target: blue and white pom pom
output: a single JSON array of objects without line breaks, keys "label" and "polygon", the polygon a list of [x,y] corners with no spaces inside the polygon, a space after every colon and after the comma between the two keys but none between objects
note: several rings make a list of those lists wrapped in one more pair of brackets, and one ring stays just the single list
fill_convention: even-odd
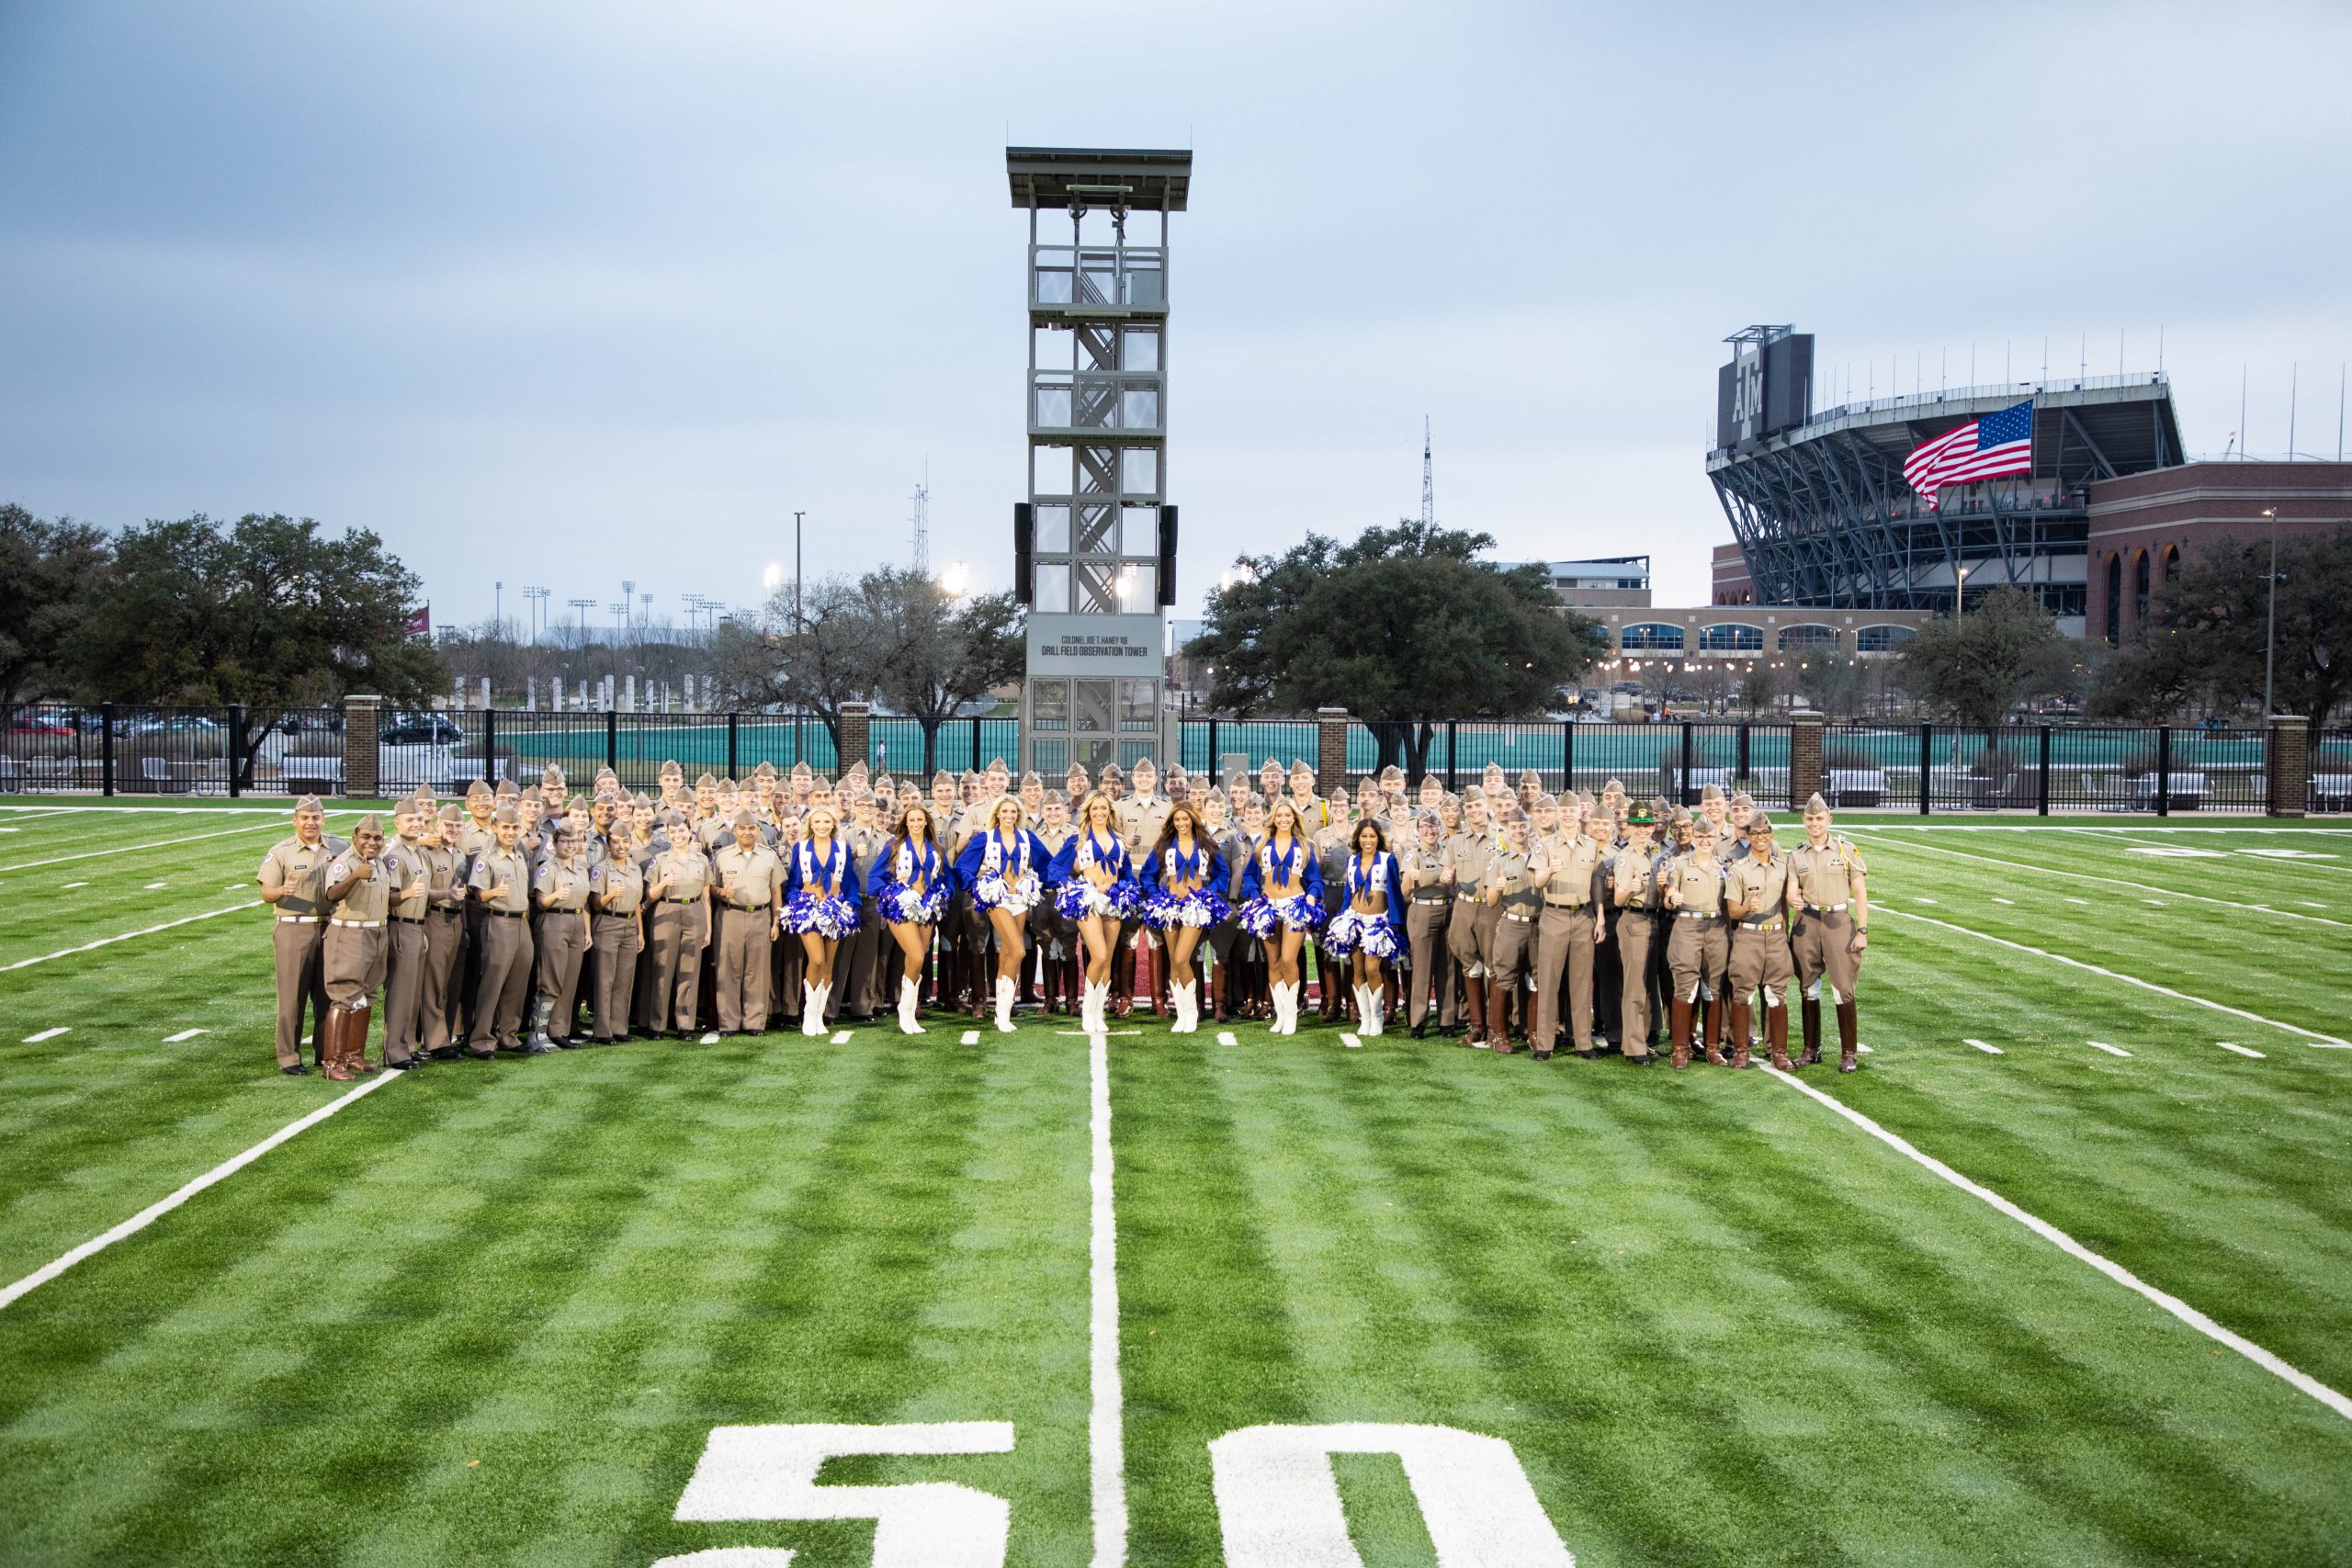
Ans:
[{"label": "blue and white pom pom", "polygon": [[1289,929],[1311,933],[1322,925],[1326,911],[1320,898],[1312,894],[1302,893],[1272,905],[1273,910],[1283,925]]},{"label": "blue and white pom pom", "polygon": [[1062,885],[1055,901],[1055,908],[1063,917],[1073,920],[1094,917],[1128,918],[1141,906],[1138,891],[1132,884],[1115,883],[1106,890],[1098,890],[1082,877],[1073,877]]},{"label": "blue and white pom pom", "polygon": [[1178,927],[1204,929],[1221,923],[1232,915],[1232,908],[1225,898],[1205,889],[1187,894],[1174,894],[1157,889],[1146,897],[1142,919],[1153,927],[1163,931]]},{"label": "blue and white pom pom", "polygon": [[934,925],[942,919],[949,901],[949,891],[944,884],[934,883],[927,893],[920,893],[910,884],[899,883],[887,886],[879,901],[883,913],[892,923]]},{"label": "blue and white pom pom", "polygon": [[1332,919],[1323,938],[1325,947],[1335,955],[1346,956],[1361,949],[1385,962],[1398,957],[1398,945],[1394,930],[1385,919],[1378,916],[1344,911]]},{"label": "blue and white pom pom", "polygon": [[973,889],[975,904],[984,910],[1001,908],[1015,914],[1024,913],[1044,896],[1035,873],[1027,873],[1012,882],[999,874],[983,875],[977,880]]},{"label": "blue and white pom pom", "polygon": [[837,940],[856,930],[859,922],[858,909],[854,904],[843,898],[815,896],[803,892],[794,894],[787,905],[784,918],[785,928],[797,934],[816,933],[829,939]]}]

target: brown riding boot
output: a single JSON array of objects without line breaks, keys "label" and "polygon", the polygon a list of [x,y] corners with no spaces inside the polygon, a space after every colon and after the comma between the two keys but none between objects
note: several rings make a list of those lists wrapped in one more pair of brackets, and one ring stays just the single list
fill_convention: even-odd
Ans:
[{"label": "brown riding boot", "polygon": [[1488,980],[1489,1045],[1496,1054],[1509,1055],[1514,1050],[1509,1017],[1510,987],[1505,982]]},{"label": "brown riding boot", "polygon": [[1731,1064],[1722,1050],[1725,1019],[1724,1002],[1719,998],[1708,1000],[1703,1006],[1702,1030],[1704,1058],[1711,1065],[1726,1067]]},{"label": "brown riding boot", "polygon": [[1230,963],[1220,961],[1214,964],[1208,988],[1211,999],[1213,1021],[1220,1025],[1228,1021],[1227,1014],[1228,994],[1231,989],[1233,966]]},{"label": "brown riding boot", "polygon": [[1765,1034],[1770,1066],[1782,1072],[1794,1072],[1794,1066],[1788,1055],[1788,1019],[1785,1005],[1770,1005],[1768,1000],[1765,1020]]},{"label": "brown riding boot", "polygon": [[371,1020],[378,1009],[372,1007],[352,1010],[347,1014],[344,1030],[345,1066],[351,1071],[359,1075],[372,1074],[379,1070],[377,1066],[368,1062],[366,1056],[366,1045]]},{"label": "brown riding boot", "polygon": [[1801,999],[1803,1052],[1798,1066],[1816,1066],[1822,1061],[1820,1002],[1816,997],[1804,997]]},{"label": "brown riding boot", "polygon": [[1170,955],[1165,945],[1153,945],[1146,948],[1141,957],[1146,970],[1146,988],[1155,1018],[1170,1018],[1174,1015],[1170,993]]},{"label": "brown riding boot", "polygon": [[1465,1043],[1474,1047],[1485,1045],[1487,1037],[1486,1005],[1486,985],[1483,976],[1465,978],[1466,999],[1465,1013],[1467,1021]]},{"label": "brown riding boot", "polygon": [[1690,1030],[1692,1015],[1692,1003],[1677,994],[1669,1001],[1670,1050],[1669,1066],[1674,1070],[1687,1069],[1690,1060]]},{"label": "brown riding boot", "polygon": [[1859,1029],[1857,1004],[1849,998],[1836,1002],[1836,1015],[1841,1052],[1838,1072],[1858,1071]]},{"label": "brown riding boot", "polygon": [[1755,1066],[1751,1057],[1752,1009],[1744,998],[1728,1002],[1729,1023],[1734,1041],[1734,1051],[1730,1065],[1735,1068],[1747,1069]]},{"label": "brown riding boot", "polygon": [[355,1076],[345,1065],[343,1037],[345,1026],[350,1014],[341,1005],[331,1005],[322,1028],[321,1058],[323,1064],[323,1076],[332,1081],[344,1082],[355,1081]]}]

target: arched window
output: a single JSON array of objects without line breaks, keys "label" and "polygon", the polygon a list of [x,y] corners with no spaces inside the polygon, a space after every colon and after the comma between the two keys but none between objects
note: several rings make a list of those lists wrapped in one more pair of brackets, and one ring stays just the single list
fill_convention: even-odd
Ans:
[{"label": "arched window", "polygon": [[2143,548],[2134,552],[2133,573],[2133,617],[2136,626],[2144,622],[2148,614],[2151,588],[2151,569],[2148,552]]},{"label": "arched window", "polygon": [[2120,644],[2122,596],[2122,563],[2120,553],[2110,553],[2106,557],[2105,609],[2106,639],[2111,646]]},{"label": "arched window", "polygon": [[1781,651],[1804,651],[1826,648],[1835,649],[1840,641],[1835,627],[1818,624],[1803,624],[1787,626],[1781,631],[1777,645]]},{"label": "arched window", "polygon": [[2179,571],[2181,553],[2177,544],[2166,546],[2161,558],[2161,581],[2169,582],[2176,579]]},{"label": "arched window", "polygon": [[1639,623],[1623,626],[1621,637],[1621,648],[1627,651],[1681,651],[1685,646],[1684,629],[1673,625],[1655,623]]},{"label": "arched window", "polygon": [[1760,652],[1765,646],[1762,630],[1755,626],[1735,623],[1722,623],[1701,627],[1699,645],[1701,650],[1717,652]]},{"label": "arched window", "polygon": [[1881,624],[1863,626],[1858,629],[1856,636],[1857,651],[1862,653],[1885,653],[1896,651],[1916,636],[1915,628],[1904,626]]}]

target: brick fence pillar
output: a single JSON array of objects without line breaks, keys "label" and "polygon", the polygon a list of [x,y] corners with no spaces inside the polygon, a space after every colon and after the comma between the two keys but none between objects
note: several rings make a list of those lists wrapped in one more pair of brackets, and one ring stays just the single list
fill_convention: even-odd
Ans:
[{"label": "brick fence pillar", "polygon": [[1323,707],[1317,711],[1318,737],[1317,772],[1319,789],[1326,794],[1335,785],[1349,784],[1347,765],[1347,739],[1350,722],[1350,711],[1340,707]]},{"label": "brick fence pillar", "polygon": [[2266,750],[2267,814],[2275,818],[2301,818],[2306,815],[2310,784],[2309,721],[2302,716],[2274,715],[2270,721]]},{"label": "brick fence pillar", "polygon": [[344,796],[350,798],[375,798],[379,791],[379,742],[383,699],[377,695],[351,695],[345,698],[344,760]]},{"label": "brick fence pillar", "polygon": [[1788,779],[1789,809],[1800,812],[1810,796],[1821,789],[1824,782],[1824,715],[1809,710],[1798,710],[1792,715]]},{"label": "brick fence pillar", "polygon": [[835,772],[837,776],[856,762],[870,762],[870,705],[861,702],[850,702],[842,705],[841,711],[839,742]]}]

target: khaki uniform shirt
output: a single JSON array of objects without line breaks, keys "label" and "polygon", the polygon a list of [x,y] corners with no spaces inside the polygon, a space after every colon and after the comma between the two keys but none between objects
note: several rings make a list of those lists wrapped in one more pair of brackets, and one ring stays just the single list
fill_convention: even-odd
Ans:
[{"label": "khaki uniform shirt", "polygon": [[711,865],[708,857],[692,847],[690,839],[687,844],[670,848],[656,856],[647,875],[648,884],[666,879],[671,885],[657,896],[662,902],[684,902],[698,899],[711,882]]},{"label": "khaki uniform shirt", "polygon": [[1474,832],[1464,829],[1448,836],[1443,845],[1446,861],[1455,871],[1455,890],[1457,894],[1475,893],[1484,886],[1491,858],[1498,847],[1492,831]]},{"label": "khaki uniform shirt", "polygon": [[726,906],[749,912],[770,908],[784,880],[784,865],[776,854],[763,844],[747,852],[730,842],[720,847],[712,857],[715,893]]},{"label": "khaki uniform shirt", "polygon": [[1537,884],[1547,904],[1579,908],[1601,897],[1603,886],[1600,870],[1603,855],[1602,845],[1588,835],[1557,833],[1538,839],[1531,847],[1530,875]]},{"label": "khaki uniform shirt", "polygon": [[387,842],[382,859],[385,863],[398,867],[398,896],[390,912],[404,919],[421,919],[426,912],[428,897],[433,884],[423,844],[413,845],[402,840],[395,839]]},{"label": "khaki uniform shirt", "polygon": [[1660,889],[1679,889],[1682,902],[1674,909],[1675,914],[1700,913],[1721,914],[1726,869],[1714,857],[1702,857],[1695,849],[1674,856],[1662,869],[1659,875]]},{"label": "khaki uniform shirt", "polygon": [[1830,909],[1854,902],[1857,886],[1867,874],[1863,860],[1851,843],[1833,834],[1824,847],[1817,851],[1806,842],[1788,851],[1789,874],[1808,908]]},{"label": "khaki uniform shirt", "polygon": [[608,854],[605,860],[589,870],[589,889],[600,902],[600,912],[616,916],[635,914],[643,902],[645,877],[643,867],[634,856]]},{"label": "khaki uniform shirt", "polygon": [[1418,892],[1426,892],[1429,888],[1442,886],[1446,858],[1445,847],[1442,840],[1435,848],[1424,848],[1417,836],[1413,842],[1397,852],[1400,886],[1408,897]]},{"label": "khaki uniform shirt", "polygon": [[528,911],[529,882],[527,860],[519,846],[513,852],[502,852],[493,845],[491,850],[473,858],[468,879],[468,886],[484,894],[503,883],[507,891],[496,900],[483,900],[486,908],[505,912],[524,913]]},{"label": "khaki uniform shirt", "polygon": [[1655,849],[1640,850],[1629,843],[1617,850],[1608,862],[1606,874],[1611,902],[1614,906],[1629,909],[1657,911],[1660,907],[1660,891],[1657,881],[1659,857]]},{"label": "khaki uniform shirt", "polygon": [[[397,863],[380,856],[373,868],[373,875],[356,884],[326,911],[332,918],[347,921],[379,922],[386,920],[390,899],[400,889],[401,869]],[[364,863],[356,851],[346,851],[335,857],[326,868],[324,882],[329,888],[364,868]]]},{"label": "khaki uniform shirt", "polygon": [[1736,899],[1748,912],[1738,919],[1758,922],[1783,913],[1790,870],[1788,856],[1776,852],[1768,857],[1759,852],[1746,854],[1730,867],[1726,881],[1727,901]]},{"label": "khaki uniform shirt", "polygon": [[[434,894],[445,894],[456,884],[461,863],[460,856],[456,850],[446,846],[425,846],[419,852],[426,873],[429,890]],[[435,908],[453,907],[447,899]]]},{"label": "khaki uniform shirt", "polygon": [[1155,795],[1148,797],[1130,795],[1113,804],[1113,818],[1131,861],[1139,867],[1145,856],[1155,849],[1173,806],[1165,795]]},{"label": "khaki uniform shirt", "polygon": [[289,891],[275,905],[275,913],[283,916],[322,916],[327,868],[339,852],[323,840],[315,845],[303,845],[298,838],[289,838],[274,846],[265,855],[256,876],[260,886],[266,889],[286,888]]},{"label": "khaki uniform shirt", "polygon": [[576,912],[585,908],[591,886],[591,871],[583,856],[570,861],[551,860],[541,870],[535,891],[547,900],[540,907],[549,912]]},{"label": "khaki uniform shirt", "polygon": [[1498,847],[1488,859],[1484,883],[1486,888],[1499,893],[1499,904],[1508,912],[1523,916],[1532,915],[1541,905],[1541,897],[1529,873],[1532,851],[1515,852],[1506,847]]}]

